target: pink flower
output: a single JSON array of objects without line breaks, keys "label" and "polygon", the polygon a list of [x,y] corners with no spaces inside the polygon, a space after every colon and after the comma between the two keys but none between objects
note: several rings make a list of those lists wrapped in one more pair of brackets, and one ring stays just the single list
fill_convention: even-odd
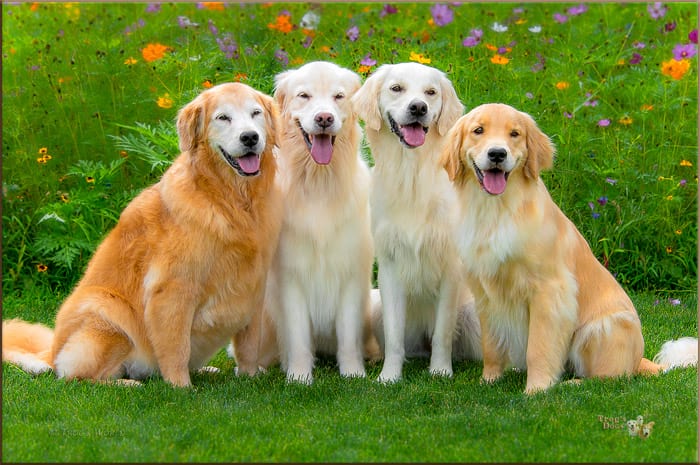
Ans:
[{"label": "pink flower", "polygon": [[556,13],[553,15],[553,19],[557,22],[562,24],[568,21],[568,17],[565,15],[560,13]]},{"label": "pink flower", "polygon": [[672,53],[676,61],[680,61],[684,59],[691,58],[697,54],[697,45],[690,43],[692,44],[679,44],[675,46]]},{"label": "pink flower", "polygon": [[602,119],[598,121],[597,125],[601,127],[607,127],[611,124],[611,120],[609,119]]},{"label": "pink flower", "polygon": [[439,3],[433,5],[430,9],[433,20],[436,25],[441,27],[446,25],[452,22],[454,18],[454,13],[448,5]]},{"label": "pink flower", "polygon": [[688,38],[691,43],[697,44],[698,42],[698,31],[699,30],[695,29],[688,34]]},{"label": "pink flower", "polygon": [[665,16],[667,11],[667,7],[661,2],[656,2],[649,5],[648,4],[647,9],[650,15],[653,19],[657,20]]}]

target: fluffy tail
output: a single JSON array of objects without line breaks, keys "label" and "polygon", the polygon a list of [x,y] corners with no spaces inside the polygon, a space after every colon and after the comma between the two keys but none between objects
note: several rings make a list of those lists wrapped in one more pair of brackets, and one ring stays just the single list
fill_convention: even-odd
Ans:
[{"label": "fluffy tail", "polygon": [[653,361],[663,367],[665,372],[673,368],[680,367],[697,366],[698,360],[698,338],[685,337],[674,341],[668,341],[663,344],[659,353],[654,357]]},{"label": "fluffy tail", "polygon": [[28,373],[37,374],[53,369],[51,357],[51,352],[54,335],[53,330],[41,324],[31,324],[18,319],[14,319],[2,322],[2,361],[16,364]]}]

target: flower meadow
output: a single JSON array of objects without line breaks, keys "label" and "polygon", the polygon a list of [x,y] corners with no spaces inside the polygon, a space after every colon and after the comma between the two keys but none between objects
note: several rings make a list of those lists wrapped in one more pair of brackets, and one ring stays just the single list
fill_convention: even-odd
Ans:
[{"label": "flower meadow", "polygon": [[628,290],[668,293],[666,298],[697,290],[697,70],[697,9],[694,3],[557,4],[463,3],[265,3],[249,4],[204,2],[200,3],[30,3],[2,3],[3,109],[3,291],[14,292],[40,285],[65,292],[75,284],[96,246],[117,220],[122,209],[142,189],[156,180],[178,153],[174,121],[177,110],[204,89],[223,82],[240,81],[271,94],[275,74],[314,60],[331,60],[366,77],[383,64],[415,60],[447,72],[467,110],[486,102],[505,102],[531,114],[558,147],[554,169],[542,175],[554,199],[588,240],[596,256]]}]

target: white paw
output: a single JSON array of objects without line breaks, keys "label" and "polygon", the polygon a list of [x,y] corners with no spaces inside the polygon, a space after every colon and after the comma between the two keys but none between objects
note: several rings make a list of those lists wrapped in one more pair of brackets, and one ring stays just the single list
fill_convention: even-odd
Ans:
[{"label": "white paw", "polygon": [[219,368],[211,366],[205,366],[196,371],[198,372],[196,373],[203,374],[209,374],[220,373],[221,370]]},{"label": "white paw", "polygon": [[310,385],[313,383],[313,377],[311,373],[305,372],[287,372],[287,382],[292,383],[297,383],[301,384]]}]

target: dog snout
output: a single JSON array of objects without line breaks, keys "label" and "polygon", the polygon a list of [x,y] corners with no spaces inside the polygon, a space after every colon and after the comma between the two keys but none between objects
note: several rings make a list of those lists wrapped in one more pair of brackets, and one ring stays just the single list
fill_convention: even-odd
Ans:
[{"label": "dog snout", "polygon": [[254,147],[259,141],[259,134],[254,131],[246,131],[240,134],[239,140],[245,147],[250,148]]},{"label": "dog snout", "polygon": [[487,155],[490,162],[494,164],[500,164],[506,159],[507,155],[507,151],[503,148],[493,148],[488,151]]},{"label": "dog snout", "polygon": [[411,115],[417,118],[423,117],[427,114],[428,108],[427,104],[421,100],[416,99],[410,102],[409,107],[409,111]]},{"label": "dog snout", "polygon": [[315,123],[321,128],[326,129],[333,125],[335,117],[330,113],[326,112],[322,112],[317,114],[314,119]]}]

